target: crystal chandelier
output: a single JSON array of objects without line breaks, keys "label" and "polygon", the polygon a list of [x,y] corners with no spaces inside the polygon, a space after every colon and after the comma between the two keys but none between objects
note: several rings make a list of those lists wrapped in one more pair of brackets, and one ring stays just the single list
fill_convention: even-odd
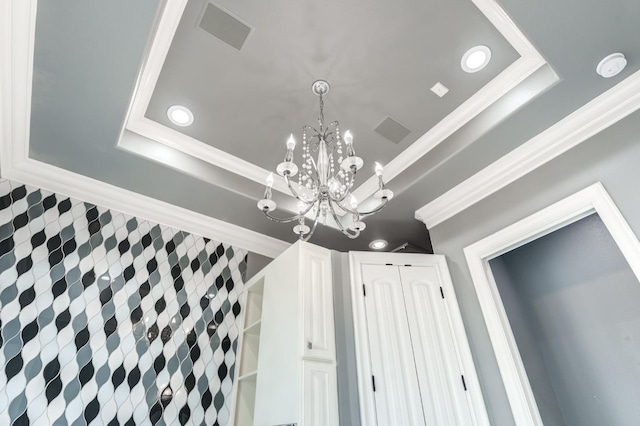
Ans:
[{"label": "crystal chandelier", "polygon": [[[373,197],[381,203],[371,211],[358,211],[358,201],[351,192],[354,185],[356,173],[363,165],[363,160],[355,155],[353,144],[353,137],[348,130],[341,137],[338,120],[324,126],[323,98],[328,92],[330,87],[327,81],[319,80],[312,84],[312,92],[319,97],[320,113],[318,119],[318,128],[306,125],[302,129],[302,163],[298,183],[291,180],[300,170],[293,160],[293,154],[296,143],[292,134],[287,141],[285,159],[276,167],[276,172],[284,178],[290,192],[298,201],[298,214],[292,217],[280,218],[270,215],[278,207],[272,199],[273,174],[269,175],[266,181],[266,187],[263,199],[258,202],[258,207],[268,219],[280,223],[298,222],[293,230],[304,241],[308,241],[313,234],[320,219],[324,224],[329,213],[343,234],[352,239],[357,238],[366,225],[361,219],[379,212],[386,206],[393,196],[393,192],[386,187],[382,177],[383,167],[377,162],[375,168],[379,188]],[[308,213],[314,218],[312,228],[305,224],[305,218]]]}]

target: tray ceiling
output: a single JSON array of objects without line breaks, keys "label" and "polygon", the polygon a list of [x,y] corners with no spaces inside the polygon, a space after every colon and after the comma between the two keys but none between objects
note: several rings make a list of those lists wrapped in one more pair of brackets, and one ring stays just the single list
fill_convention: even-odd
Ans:
[{"label": "tray ceiling", "polygon": [[[295,237],[289,227],[268,222],[254,206],[262,195],[264,178],[283,157],[285,137],[316,118],[318,105],[309,88],[314,79],[325,78],[333,85],[326,102],[326,115],[354,133],[358,153],[365,158],[365,169],[359,175],[358,199],[365,200],[375,187],[373,160],[385,162],[385,178],[397,196],[386,210],[368,220],[368,228],[357,241],[348,240],[329,226],[317,231],[312,242],[340,250],[365,249],[373,238],[388,238],[391,248],[406,242],[429,246],[424,225],[414,219],[414,212],[578,109],[640,68],[639,28],[636,21],[640,5],[634,0],[608,2],[565,0],[566,6],[550,16],[551,2],[524,4],[514,0],[469,0],[417,2],[355,1],[295,2],[218,1],[213,3],[249,27],[231,30],[233,37],[249,32],[245,42],[231,41],[232,47],[198,26],[207,3],[203,0],[155,0],[94,2],[16,0],[2,5],[3,33],[11,32],[0,47],[8,61],[3,69],[3,105],[13,113],[2,122],[2,175],[135,214],[145,215],[177,227],[181,215],[191,232],[206,234],[227,225],[226,239],[241,235],[244,241],[291,242]],[[494,54],[488,67],[475,74],[463,73],[459,61],[466,48],[486,43]],[[624,51],[630,63],[618,77],[604,80],[593,72],[599,59],[615,51]],[[186,104],[195,114],[193,127],[177,128],[167,122],[165,111],[172,104]],[[389,116],[411,131],[394,144],[374,130]],[[276,182],[274,196],[283,208],[296,208],[281,182]],[[439,80],[451,90],[441,99],[429,90]],[[596,24],[609,32],[591,31]]]},{"label": "tray ceiling", "polygon": [[[382,0],[367,2],[367,7],[353,1],[301,2],[274,0],[268,2],[191,0],[186,5],[155,86],[145,117],[270,171],[282,159],[284,143],[290,133],[299,138],[302,125],[314,125],[318,114],[317,98],[310,91],[311,84],[318,79],[327,79],[333,87],[325,99],[325,114],[329,121],[340,119],[342,130],[350,129],[355,136],[357,150],[371,170],[365,169],[367,174],[372,174],[374,160],[386,164],[521,56],[471,1],[438,1],[426,2]],[[252,32],[240,50],[209,34],[200,25],[204,12],[212,8],[214,4],[251,26]],[[493,60],[480,72],[468,75],[459,65],[465,50],[479,44],[491,46]],[[396,144],[376,133],[375,128],[390,116],[402,124],[411,132]],[[176,127],[167,118],[167,109],[174,104],[186,105],[194,114],[196,121],[189,127]],[[429,90],[439,81],[451,90],[441,99]]]}]

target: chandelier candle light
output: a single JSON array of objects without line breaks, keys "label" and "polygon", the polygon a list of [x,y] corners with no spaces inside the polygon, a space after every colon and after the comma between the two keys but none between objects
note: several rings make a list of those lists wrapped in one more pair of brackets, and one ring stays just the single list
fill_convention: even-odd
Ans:
[{"label": "chandelier candle light", "polygon": [[[308,241],[313,234],[321,217],[324,224],[328,213],[333,217],[339,229],[350,238],[357,238],[366,225],[361,219],[379,212],[386,206],[393,196],[393,192],[386,187],[382,177],[383,167],[377,162],[375,167],[379,188],[373,197],[381,203],[372,210],[364,212],[358,211],[358,201],[351,192],[354,185],[356,172],[363,166],[363,160],[355,155],[352,134],[347,130],[341,138],[338,120],[324,126],[323,98],[328,92],[330,87],[327,81],[319,80],[312,84],[312,92],[319,97],[320,113],[318,120],[318,129],[307,125],[302,128],[302,164],[298,183],[290,179],[298,173],[299,168],[293,161],[293,154],[296,143],[292,134],[287,141],[285,159],[276,167],[276,172],[284,178],[291,193],[298,201],[298,215],[281,219],[270,214],[278,206],[272,199],[273,173],[267,177],[264,198],[258,202],[258,207],[269,219],[279,223],[298,222],[293,230],[304,241]],[[310,211],[314,219],[312,228],[305,224],[305,217]],[[344,216],[351,220],[348,225],[343,224]],[[343,141],[345,151],[343,156]]]}]

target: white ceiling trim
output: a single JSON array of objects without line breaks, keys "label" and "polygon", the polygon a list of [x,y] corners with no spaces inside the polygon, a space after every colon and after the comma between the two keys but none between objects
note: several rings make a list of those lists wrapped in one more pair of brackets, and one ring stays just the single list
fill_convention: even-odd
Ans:
[{"label": "white ceiling trim", "polygon": [[472,0],[476,6],[496,28],[522,57],[536,57],[541,58],[541,56],[534,47],[505,12],[497,3],[495,0]]},{"label": "white ceiling trim", "polygon": [[[164,8],[146,63],[143,67],[126,122],[126,128],[143,136],[164,144],[258,183],[263,183],[269,171],[163,125],[145,118],[144,116],[186,4],[186,0],[178,0]],[[544,59],[494,0],[472,0],[478,8],[514,48],[522,56],[514,63],[385,166],[385,181],[390,182],[419,159],[546,63]],[[369,198],[377,189],[377,178],[373,176],[362,184],[354,193],[359,200]],[[274,189],[290,196],[284,180],[280,178],[274,183]],[[126,148],[118,142],[118,146],[122,149]]]},{"label": "white ceiling trim", "polygon": [[[521,57],[505,70],[428,131],[415,142],[386,165],[384,176],[387,183],[392,180],[491,105],[514,88],[546,63],[539,53],[499,5],[494,0],[472,0],[478,8],[520,55]],[[378,188],[377,178],[373,176],[361,184],[354,193],[357,199],[363,200],[371,196]]]},{"label": "white ceiling trim", "polygon": [[4,173],[14,160],[27,157],[30,124],[31,96],[32,84],[35,29],[37,5],[37,0],[3,0],[0,4],[0,55],[3,59],[0,63],[0,136],[0,170]]},{"label": "white ceiling trim", "polygon": [[26,157],[22,162],[15,164],[8,170],[3,172],[3,177],[87,202],[194,234],[202,236],[272,258],[276,257],[290,246],[290,243],[271,237],[168,203],[91,178]]},{"label": "white ceiling trim", "polygon": [[[445,118],[430,129],[414,143],[385,165],[384,172],[384,180],[388,183],[398,176],[408,168],[491,105],[518,85],[545,63],[538,58],[530,58],[521,57],[452,112]],[[363,200],[374,194],[378,189],[378,183],[377,176],[372,176],[354,191],[354,196],[359,200]]]},{"label": "white ceiling trim", "polygon": [[[256,182],[263,184],[270,171],[200,141],[145,117],[146,112],[178,26],[187,4],[187,0],[175,0],[166,4],[159,21],[156,32],[145,63],[140,73],[131,103],[125,126],[129,130],[170,147]],[[273,189],[287,195],[291,195],[283,178],[276,175]],[[117,144],[120,149],[127,150],[126,146],[122,141],[122,132]]]},{"label": "white ceiling trim", "polygon": [[3,177],[128,214],[236,246],[272,258],[277,256],[289,247],[289,243],[183,208],[29,158],[29,135],[37,0],[13,0],[0,2],[0,57],[5,58],[0,67],[0,169]]},{"label": "white ceiling trim", "polygon": [[[170,2],[165,2],[164,8],[157,26],[155,35],[141,72],[138,79],[128,113],[128,121],[136,121],[142,119],[144,116],[167,55],[172,41],[177,29],[188,0],[175,0]],[[153,90],[147,90],[150,86]]]},{"label": "white ceiling trim", "polygon": [[[180,132],[144,117],[129,122],[126,128],[133,132],[158,142],[203,161],[249,179],[263,185],[270,171],[226,152],[213,147]],[[286,195],[290,195],[285,180],[275,173],[274,189]],[[125,141],[120,137],[117,148],[129,151]]]},{"label": "white ceiling trim", "polygon": [[437,198],[415,212],[415,217],[423,222],[429,230],[529,173],[632,113],[640,108],[640,70],[626,79],[515,149]]}]

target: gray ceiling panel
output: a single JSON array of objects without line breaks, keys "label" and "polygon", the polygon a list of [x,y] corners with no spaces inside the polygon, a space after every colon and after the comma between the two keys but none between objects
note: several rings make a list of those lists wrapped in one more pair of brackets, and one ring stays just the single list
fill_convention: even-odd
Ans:
[{"label": "gray ceiling panel", "polygon": [[[198,27],[206,1],[190,0],[152,100],[147,116],[168,126],[165,115],[168,105],[183,104],[193,109],[196,119],[186,133],[271,170],[282,159],[286,136],[305,124],[314,124],[318,106],[309,86],[316,78],[326,78],[333,84],[324,109],[328,120],[339,119],[343,130],[353,130],[357,151],[367,162],[362,178],[371,175],[373,161],[391,159],[518,57],[470,1],[389,2],[380,0],[365,3],[350,1],[311,2],[226,0],[215,3],[255,29],[239,50],[215,38]],[[136,139],[136,153],[115,149],[162,0],[90,2],[62,1],[38,3],[31,124],[30,155],[38,160],[284,240],[294,241],[290,226],[271,223],[257,209],[254,201],[262,195],[262,185],[179,154],[164,162],[144,156],[145,150],[159,154],[156,141]],[[640,3],[636,0],[575,0],[526,2],[503,0],[501,4],[562,79],[553,86],[532,82],[521,99],[507,97],[470,122],[389,186],[399,192],[387,209],[367,220],[368,227],[359,239],[351,241],[332,228],[321,227],[312,241],[339,250],[365,250],[370,240],[380,237],[390,241],[390,248],[407,242],[428,248],[430,242],[424,226],[413,218],[414,211],[501,157],[640,68]],[[494,60],[480,74],[464,74],[458,64],[465,49],[481,42],[492,46]],[[627,54],[628,70],[607,81],[595,75],[595,66],[602,57],[617,50]],[[412,131],[397,144],[391,143],[373,130],[389,115]],[[452,89],[442,100],[428,90],[438,80]]]},{"label": "gray ceiling panel", "polygon": [[[367,8],[358,2],[333,0],[325,2],[292,2],[288,0],[272,0],[268,2],[221,1],[217,4],[255,26],[254,33],[240,52],[202,33],[196,25],[204,0],[191,0],[188,4],[163,67],[146,115],[150,118],[224,151],[267,169],[273,169],[284,154],[283,145],[291,132],[300,140],[300,130],[304,124],[315,125],[318,114],[318,101],[309,88],[316,79],[327,79],[333,87],[325,100],[325,116],[328,121],[339,120],[343,131],[349,129],[354,135],[356,149],[373,171],[373,161],[388,162],[519,57],[515,51],[470,1],[427,2],[378,0],[367,2]],[[482,73],[466,74],[460,67],[460,60],[465,50],[479,43],[491,46],[494,58]],[[383,118],[391,115],[410,129],[413,133],[396,146],[374,131]],[[166,117],[167,108],[175,104],[185,105],[193,111],[196,120],[192,126],[183,128],[172,125]],[[452,90],[442,100],[428,89],[440,80]]]}]

